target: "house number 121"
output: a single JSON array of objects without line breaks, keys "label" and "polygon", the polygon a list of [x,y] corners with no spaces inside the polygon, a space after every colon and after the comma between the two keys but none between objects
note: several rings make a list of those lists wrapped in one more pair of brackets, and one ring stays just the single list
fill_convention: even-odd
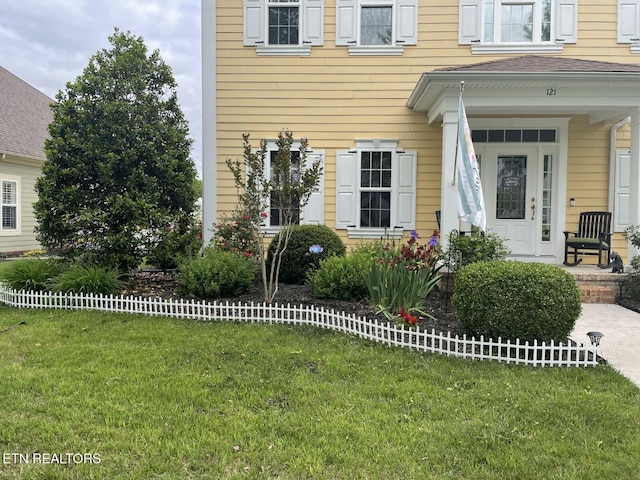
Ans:
[{"label": "house number 121", "polygon": [[556,88],[547,88],[546,91],[546,95],[549,96],[556,96],[557,91]]}]

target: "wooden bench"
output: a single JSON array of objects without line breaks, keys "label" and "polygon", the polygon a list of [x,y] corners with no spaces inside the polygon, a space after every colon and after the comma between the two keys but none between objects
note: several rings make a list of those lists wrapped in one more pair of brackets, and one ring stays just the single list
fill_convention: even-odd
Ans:
[{"label": "wooden bench", "polygon": [[[611,212],[590,211],[580,213],[577,232],[564,231],[565,241],[564,264],[568,266],[574,266],[579,264],[583,260],[577,255],[598,255],[598,267],[603,268],[607,268],[610,263],[609,257],[611,250],[611,220],[612,216]],[[573,262],[568,262],[568,256],[573,254]]]}]

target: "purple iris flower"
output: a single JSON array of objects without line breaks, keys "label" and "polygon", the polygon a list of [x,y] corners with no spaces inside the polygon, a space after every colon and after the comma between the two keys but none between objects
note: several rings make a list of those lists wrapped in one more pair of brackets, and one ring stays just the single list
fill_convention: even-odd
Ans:
[{"label": "purple iris flower", "polygon": [[434,247],[436,247],[438,244],[438,240],[436,236],[432,236],[429,241],[429,246]]},{"label": "purple iris flower", "polygon": [[409,235],[412,238],[416,239],[420,238],[417,231],[416,230],[412,230]]}]

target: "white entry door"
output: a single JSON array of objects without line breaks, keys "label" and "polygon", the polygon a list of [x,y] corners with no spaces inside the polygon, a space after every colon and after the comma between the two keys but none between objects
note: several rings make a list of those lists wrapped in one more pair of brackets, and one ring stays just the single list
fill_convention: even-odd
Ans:
[{"label": "white entry door", "polygon": [[540,236],[536,219],[539,205],[538,192],[539,164],[538,149],[534,147],[516,145],[512,146],[487,147],[481,157],[481,176],[486,206],[487,228],[506,240],[506,244],[514,255],[536,255],[537,240]]}]

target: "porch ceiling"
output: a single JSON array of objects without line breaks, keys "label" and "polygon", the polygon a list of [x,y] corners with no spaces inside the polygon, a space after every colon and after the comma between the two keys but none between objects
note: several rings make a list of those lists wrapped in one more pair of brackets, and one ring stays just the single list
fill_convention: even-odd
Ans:
[{"label": "porch ceiling", "polygon": [[[611,63],[610,71],[490,71],[474,66],[432,71],[423,73],[407,102],[407,106],[417,112],[426,112],[429,124],[435,121],[441,121],[446,112],[457,112],[460,82],[464,82],[464,99],[467,115],[589,115],[589,123],[614,122],[627,117],[640,107],[640,67],[633,65]],[[620,71],[621,67],[632,67],[634,71]],[[487,65],[498,66],[498,62],[487,62]],[[508,67],[508,59],[499,66]],[[572,60],[580,65],[587,61]],[[604,63],[598,62],[599,67]]]}]

